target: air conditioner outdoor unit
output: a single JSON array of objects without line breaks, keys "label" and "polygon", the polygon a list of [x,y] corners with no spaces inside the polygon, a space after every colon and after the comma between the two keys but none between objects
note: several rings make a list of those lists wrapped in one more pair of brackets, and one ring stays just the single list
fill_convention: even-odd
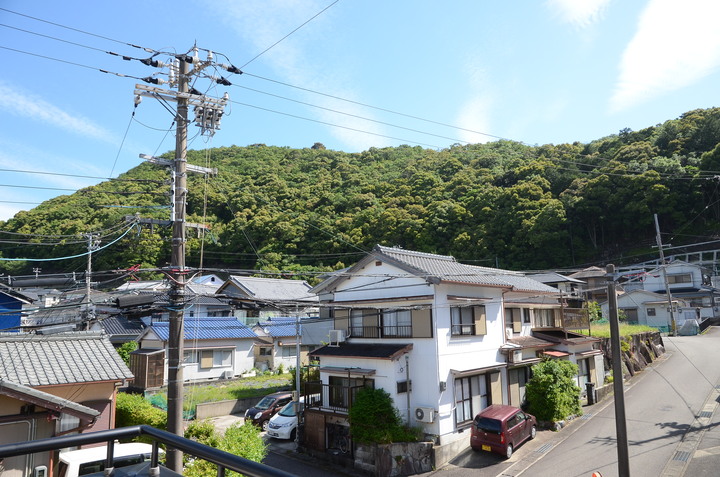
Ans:
[{"label": "air conditioner outdoor unit", "polygon": [[234,377],[234,375],[233,371],[229,370],[227,370],[223,372],[221,376],[222,379],[230,379]]},{"label": "air conditioner outdoor unit", "polygon": [[430,423],[434,421],[434,414],[435,412],[433,408],[425,407],[416,407],[414,412],[416,420],[420,422]]},{"label": "air conditioner outdoor unit", "polygon": [[330,330],[329,334],[330,344],[331,345],[336,344],[336,345],[340,343],[345,341],[345,335],[344,330]]},{"label": "air conditioner outdoor unit", "polygon": [[511,362],[514,363],[518,363],[522,362],[522,350],[514,350],[512,351],[511,352]]}]

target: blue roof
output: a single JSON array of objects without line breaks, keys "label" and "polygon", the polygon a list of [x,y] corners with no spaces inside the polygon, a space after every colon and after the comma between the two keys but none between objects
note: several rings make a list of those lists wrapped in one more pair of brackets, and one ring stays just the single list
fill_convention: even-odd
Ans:
[{"label": "blue roof", "polygon": [[[273,317],[266,321],[257,323],[269,336],[274,337],[296,336],[296,318],[292,317]],[[302,318],[300,327],[302,327]]]},{"label": "blue roof", "polygon": [[[205,339],[251,338],[257,338],[256,334],[248,327],[237,320],[233,318],[228,319],[219,318],[185,319],[184,326],[184,340]],[[169,337],[169,322],[155,322],[151,327],[161,340],[167,341]]]}]

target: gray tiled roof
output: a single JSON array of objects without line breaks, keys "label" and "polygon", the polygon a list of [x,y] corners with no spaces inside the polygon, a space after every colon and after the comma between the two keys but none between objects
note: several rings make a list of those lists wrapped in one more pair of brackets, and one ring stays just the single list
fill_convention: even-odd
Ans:
[{"label": "gray tiled roof", "polygon": [[96,332],[76,332],[45,335],[6,333],[0,334],[0,377],[15,383],[31,386],[84,383],[99,381],[115,381],[133,378],[132,374],[115,350],[106,335]]},{"label": "gray tiled roof", "polygon": [[453,282],[511,288],[518,291],[526,291],[555,293],[557,290],[530,278],[520,273],[506,270],[462,264],[456,261],[454,257],[450,256],[432,254],[387,247],[377,245],[373,252],[378,258],[388,257],[397,265],[417,275],[423,275],[430,279],[435,279],[445,282]]}]

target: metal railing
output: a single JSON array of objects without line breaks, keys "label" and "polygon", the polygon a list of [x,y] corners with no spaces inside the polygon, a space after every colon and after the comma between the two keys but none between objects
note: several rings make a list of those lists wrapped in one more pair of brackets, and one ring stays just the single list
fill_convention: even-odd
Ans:
[{"label": "metal railing", "polygon": [[387,338],[408,337],[412,337],[412,325],[373,325],[371,326],[351,326],[349,329],[349,334],[351,337],[362,338]]},{"label": "metal railing", "polygon": [[306,396],[313,396],[313,399],[305,399],[305,408],[310,409],[314,408],[327,410],[344,413],[347,413],[352,405],[355,397],[359,390],[365,388],[362,385],[356,386],[332,385],[323,383],[318,381],[305,383],[305,390]]},{"label": "metal railing", "polygon": [[217,465],[219,477],[224,476],[227,469],[253,477],[290,477],[294,475],[258,462],[252,461],[171,433],[145,425],[140,425],[115,429],[15,443],[0,446],[0,460],[9,457],[32,454],[95,443],[103,442],[107,444],[108,453],[106,461],[106,468],[112,468],[114,441],[120,439],[129,439],[140,436],[149,436],[153,441],[153,450],[148,475],[159,475],[158,446],[161,443]]}]

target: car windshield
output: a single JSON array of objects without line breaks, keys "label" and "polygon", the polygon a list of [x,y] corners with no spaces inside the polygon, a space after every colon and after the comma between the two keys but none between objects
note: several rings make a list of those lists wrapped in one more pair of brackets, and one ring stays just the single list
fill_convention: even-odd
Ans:
[{"label": "car windshield", "polygon": [[295,417],[296,415],[294,405],[296,404],[299,406],[299,410],[303,410],[302,409],[303,404],[301,403],[290,402],[281,409],[278,414],[285,417]]},{"label": "car windshield", "polygon": [[254,406],[256,409],[263,410],[269,409],[275,400],[274,398],[267,396],[266,396],[259,402]]},{"label": "car windshield", "polygon": [[478,416],[475,420],[478,429],[486,432],[499,434],[501,430],[501,425],[500,421],[496,419],[492,419]]}]

